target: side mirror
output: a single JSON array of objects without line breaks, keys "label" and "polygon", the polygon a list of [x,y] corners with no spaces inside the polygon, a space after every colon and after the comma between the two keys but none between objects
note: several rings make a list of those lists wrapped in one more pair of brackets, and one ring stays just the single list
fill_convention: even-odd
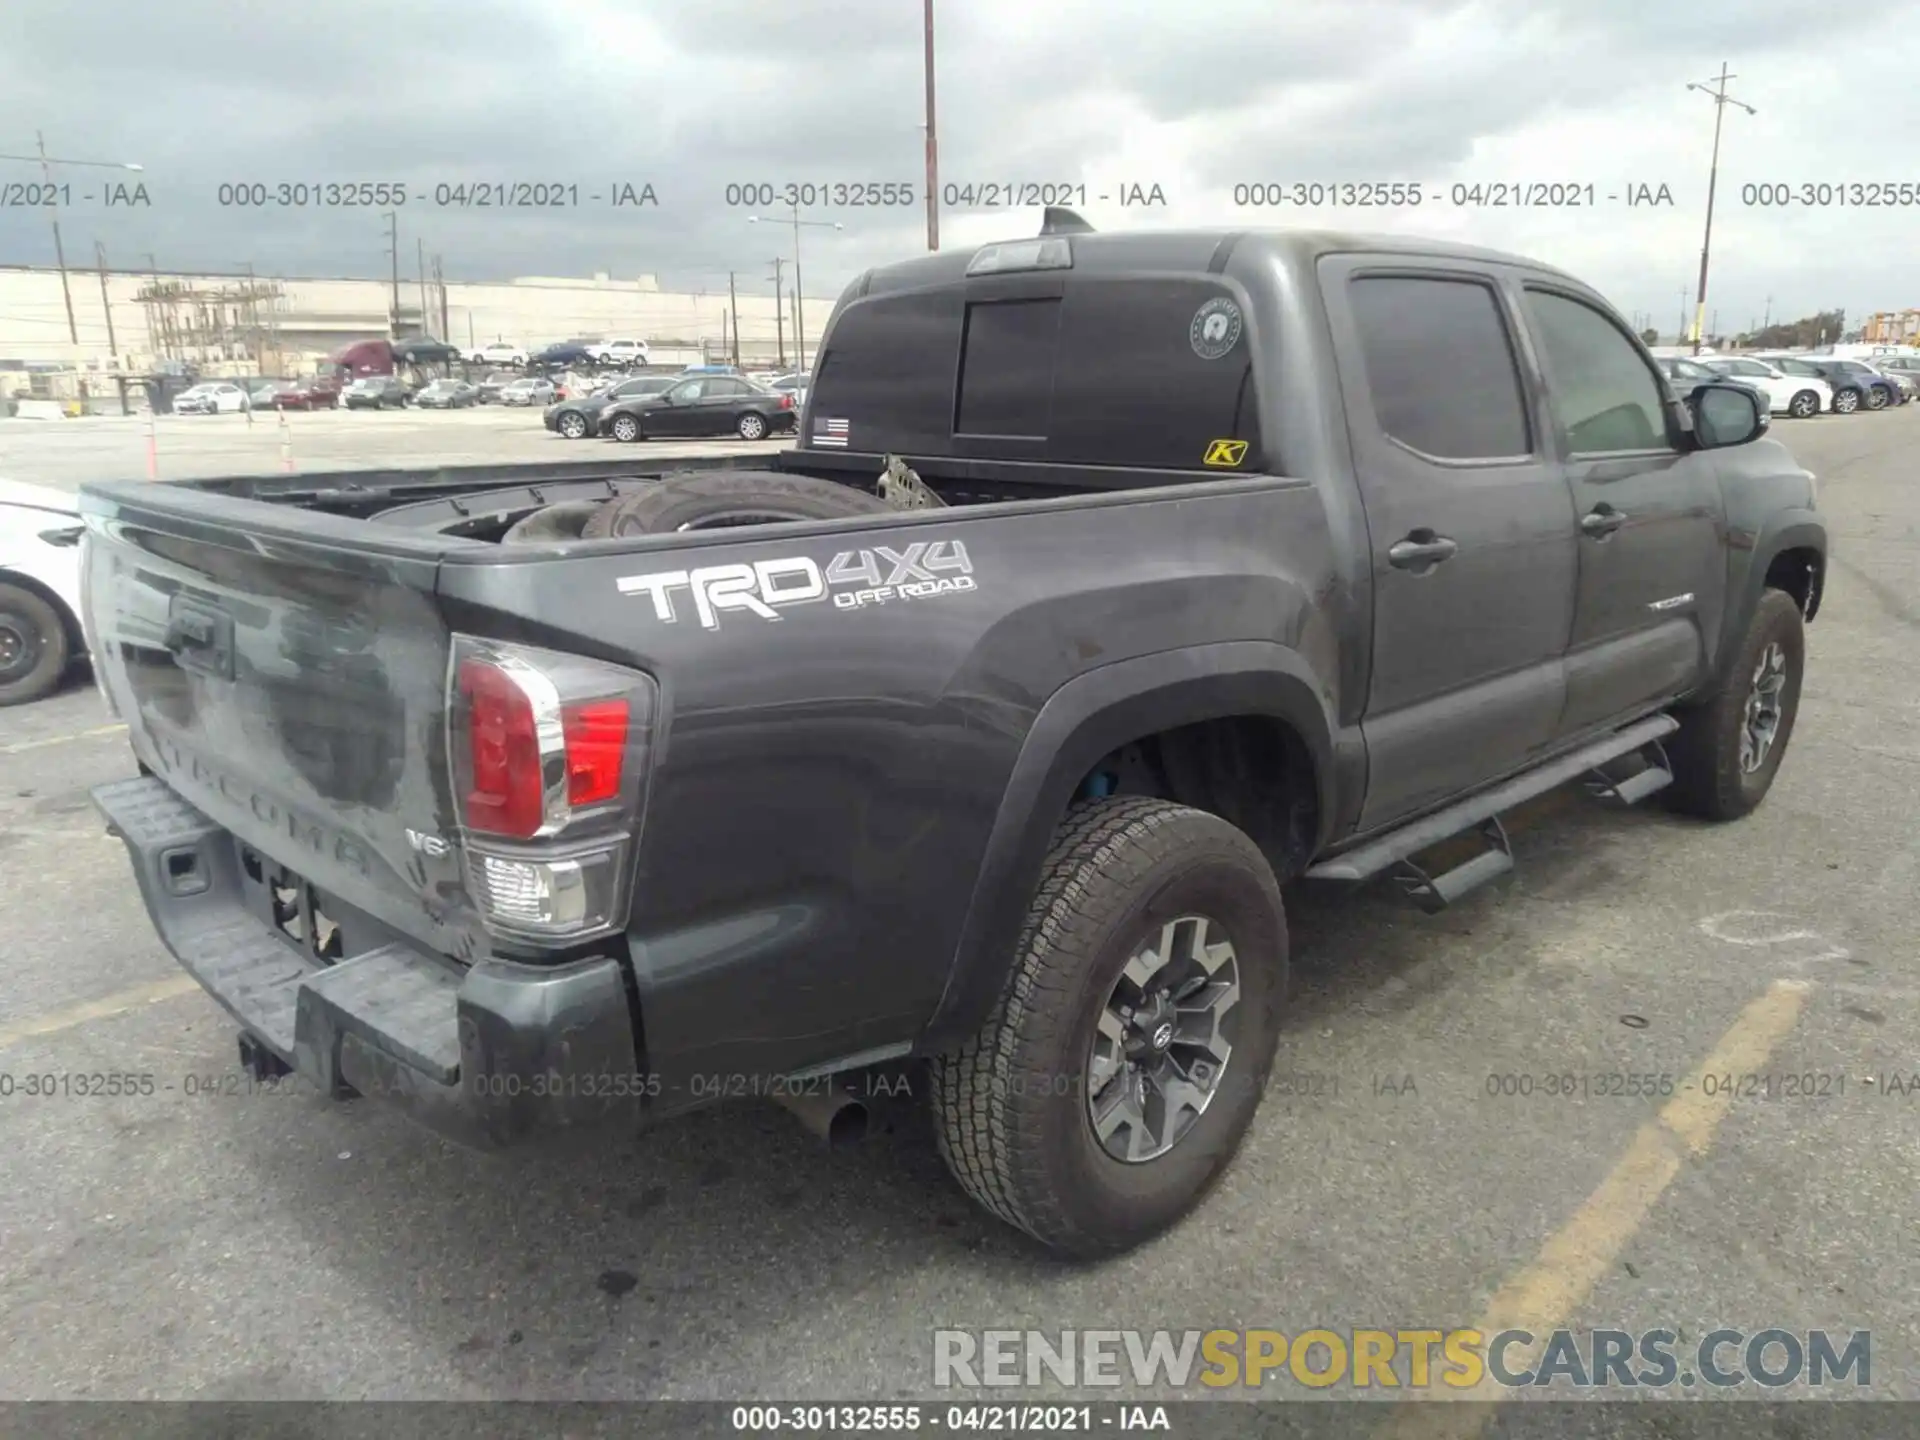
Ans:
[{"label": "side mirror", "polygon": [[1702,449],[1727,448],[1751,442],[1766,430],[1769,418],[1752,392],[1736,385],[1707,381],[1696,387],[1688,397],[1697,445]]}]

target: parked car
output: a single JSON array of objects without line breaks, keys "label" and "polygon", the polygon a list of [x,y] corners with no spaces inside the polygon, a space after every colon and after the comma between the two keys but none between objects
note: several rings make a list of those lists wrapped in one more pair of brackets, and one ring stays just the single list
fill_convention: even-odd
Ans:
[{"label": "parked car", "polygon": [[1920,385],[1920,353],[1894,353],[1876,359],[1873,363],[1882,373],[1904,377]]},{"label": "parked car", "polygon": [[661,393],[679,383],[679,375],[631,377],[605,390],[556,402],[545,410],[542,418],[546,428],[568,439],[579,439],[599,433],[599,420],[608,406],[617,402]]},{"label": "parked car", "polygon": [[85,643],[81,622],[79,540],[83,527],[74,493],[0,479],[0,707],[27,703],[55,691],[73,660],[85,654]]},{"label": "parked car", "polygon": [[1915,383],[1912,378],[1888,367],[1881,358],[1877,357],[1873,360],[1860,362],[1876,377],[1876,382],[1884,382],[1890,389],[1890,403],[1897,405],[1903,405],[1910,402],[1914,395]]},{"label": "parked car", "polygon": [[646,341],[637,339],[612,339],[595,342],[589,346],[589,352],[596,361],[602,364],[644,364],[648,362],[649,348]]},{"label": "parked car", "polygon": [[1769,415],[1772,409],[1769,395],[1753,383],[1733,380],[1708,367],[1711,363],[1680,356],[1655,354],[1655,365],[1667,376],[1677,394],[1684,397],[1696,386],[1703,383],[1735,384],[1751,395],[1763,416]]},{"label": "parked car", "polygon": [[1816,376],[1790,376],[1776,366],[1752,357],[1721,357],[1704,360],[1704,368],[1736,381],[1748,383],[1767,395],[1772,412],[1787,414],[1795,418],[1806,418],[1831,409],[1832,388],[1825,380]]},{"label": "parked car", "polygon": [[663,390],[617,401],[602,409],[598,432],[624,442],[669,436],[701,436],[735,434],[748,441],[795,430],[799,413],[791,394],[778,394],[738,376],[704,374],[667,377],[676,383]]},{"label": "parked car", "polygon": [[591,366],[597,363],[589,342],[579,341],[563,341],[547,347],[533,354],[528,361],[530,367],[552,370],[576,366]]},{"label": "parked car", "polygon": [[[93,789],[161,942],[238,1023],[246,1072],[393,1108],[468,1144],[495,1149],[589,1131],[622,1137],[725,1094],[773,1094],[823,1136],[860,1134],[877,1067],[923,1061],[938,1152],[982,1208],[1066,1255],[1113,1255],[1171,1229],[1221,1180],[1269,1091],[1278,1042],[1303,1022],[1289,995],[1288,885],[1354,886],[1391,874],[1435,910],[1516,867],[1502,815],[1564,785],[1731,822],[1763,805],[1789,748],[1828,554],[1813,478],[1772,438],[1750,391],[1710,380],[1678,403],[1620,314],[1564,271],[1457,244],[1324,233],[1211,230],[965,246],[865,272],[828,319],[806,439],[754,468],[677,460],[593,508],[585,530],[634,543],[487,561],[475,511],[538,514],[578,467],[526,467],[516,500],[449,474],[421,481],[448,532],[353,518],[391,474],[232,494],[233,481],[89,483],[84,592],[100,632],[98,669],[143,772]],[[1651,844],[1737,866],[1741,837],[1663,828]],[[222,644],[155,651],[138,616],[166,608]],[[1074,325],[1043,325],[974,299],[986,269],[994,292],[1073,311]],[[1639,862],[1612,872],[1592,854],[1569,870],[1631,907]],[[331,926],[275,924],[279,886],[323,903]],[[397,1130],[366,1126],[356,1144],[405,1169]],[[262,1210],[304,1181],[291,1169],[252,1178]],[[1744,839],[1757,857],[1799,834],[1797,814]],[[326,514],[326,544],[286,544],[303,508]],[[416,1197],[424,1213],[459,1205],[453,1189]],[[322,1125],[307,1103],[275,1120]],[[1640,826],[1598,843],[1649,844]]]},{"label": "parked car", "polygon": [[777,393],[792,394],[796,408],[805,406],[810,380],[809,374],[796,372],[788,374],[778,375],[765,382],[768,388]]},{"label": "parked car", "polygon": [[450,409],[471,407],[479,403],[479,388],[467,381],[451,378],[440,378],[432,381],[417,392],[412,398],[414,404],[422,408],[439,408]]},{"label": "parked car", "polygon": [[515,372],[505,371],[491,371],[476,383],[478,404],[500,403],[501,391],[508,385],[524,377]]},{"label": "parked car", "polygon": [[1754,357],[1778,366],[1790,374],[1799,373],[1796,367],[1803,366],[1828,382],[1833,392],[1832,408],[1835,413],[1850,414],[1862,409],[1883,409],[1891,398],[1890,387],[1881,388],[1887,383],[1875,384],[1876,377],[1863,365],[1857,362],[1820,354],[1787,357],[1767,355]]},{"label": "parked car", "polygon": [[253,382],[249,389],[249,398],[252,406],[258,408],[268,408],[272,407],[278,395],[296,386],[296,382],[286,379],[274,378]]},{"label": "parked car", "polygon": [[239,413],[251,407],[249,391],[234,381],[210,381],[194,385],[176,396],[173,402],[173,411],[177,414]]},{"label": "parked car", "polygon": [[342,382],[336,374],[323,374],[306,380],[294,381],[273,396],[272,403],[276,409],[292,409],[307,410],[336,408],[342,389]]},{"label": "parked car", "polygon": [[501,365],[524,366],[528,360],[528,351],[523,347],[510,342],[496,341],[467,352],[471,363],[482,365]]},{"label": "parked car", "polygon": [[520,377],[502,387],[499,392],[499,403],[509,406],[530,406],[551,404],[557,398],[558,388],[552,381],[538,377]]},{"label": "parked car", "polygon": [[375,409],[402,408],[407,405],[411,397],[411,392],[404,382],[393,376],[365,376],[351,382],[342,392],[340,404],[347,409]]}]

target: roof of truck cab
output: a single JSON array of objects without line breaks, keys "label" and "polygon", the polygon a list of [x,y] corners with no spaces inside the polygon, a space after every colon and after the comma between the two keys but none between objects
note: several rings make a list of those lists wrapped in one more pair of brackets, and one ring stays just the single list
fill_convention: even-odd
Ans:
[{"label": "roof of truck cab", "polygon": [[[1224,227],[1207,229],[1080,233],[1063,236],[1072,244],[1075,271],[1174,270],[1206,271],[1225,242],[1231,241],[1236,260],[1259,252],[1287,264],[1306,265],[1325,255],[1358,252],[1450,259],[1520,267],[1574,281],[1567,273],[1535,259],[1482,247],[1422,237],[1308,229],[1264,229]],[[867,273],[866,294],[962,280],[974,255],[987,246],[1041,238],[1033,235],[1014,235],[882,266]]]}]

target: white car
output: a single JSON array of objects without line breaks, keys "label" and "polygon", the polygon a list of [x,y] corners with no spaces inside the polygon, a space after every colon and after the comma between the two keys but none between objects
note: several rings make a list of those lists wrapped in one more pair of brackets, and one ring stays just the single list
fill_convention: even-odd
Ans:
[{"label": "white car", "polygon": [[810,381],[810,376],[804,372],[773,376],[763,383],[778,393],[791,394],[796,408],[804,408]]},{"label": "white car", "polygon": [[1772,413],[1783,413],[1796,418],[1807,418],[1832,409],[1833,392],[1830,383],[1816,375],[1789,374],[1774,363],[1747,357],[1719,357],[1703,360],[1707,367],[1731,378],[1742,380],[1763,391],[1770,397]]},{"label": "white car", "polygon": [[177,414],[237,413],[250,408],[250,395],[248,390],[231,381],[197,383],[174,398],[173,411]]},{"label": "white car", "polygon": [[483,365],[526,365],[529,353],[524,347],[508,342],[500,341],[491,343],[469,352],[467,358],[471,363]]},{"label": "white car", "polygon": [[0,707],[30,702],[54,691],[72,660],[84,652],[80,623],[80,523],[75,495],[26,483],[0,480]]},{"label": "white car", "polygon": [[614,339],[595,342],[589,347],[589,354],[598,362],[604,364],[645,364],[648,360],[649,347],[646,341],[637,339]]}]

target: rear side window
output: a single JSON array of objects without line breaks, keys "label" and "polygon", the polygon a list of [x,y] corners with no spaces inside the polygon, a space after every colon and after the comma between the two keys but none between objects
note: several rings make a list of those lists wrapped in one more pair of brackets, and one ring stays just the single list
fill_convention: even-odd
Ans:
[{"label": "rear side window", "polygon": [[1054,369],[1058,352],[1062,301],[1051,298],[976,303],[967,306],[955,433],[973,436],[1046,439],[1051,410]]},{"label": "rear side window", "polygon": [[1531,455],[1533,448],[1511,339],[1492,287],[1478,281],[1435,277],[1367,276],[1354,279],[1349,292],[1376,419],[1386,435],[1421,454],[1444,459],[1487,459]]}]

